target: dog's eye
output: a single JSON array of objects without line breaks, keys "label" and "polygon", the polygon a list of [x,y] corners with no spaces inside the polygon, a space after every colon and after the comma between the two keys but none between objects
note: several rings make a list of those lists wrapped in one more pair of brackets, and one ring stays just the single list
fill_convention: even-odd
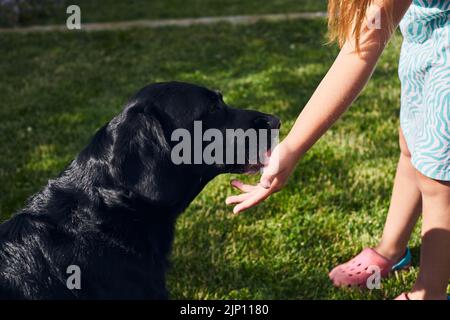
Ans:
[{"label": "dog's eye", "polygon": [[220,101],[222,101],[223,100],[223,96],[221,92],[217,90],[215,91]]},{"label": "dog's eye", "polygon": [[209,112],[210,113],[214,113],[220,109],[219,106],[218,106],[214,104],[211,106],[210,105]]}]

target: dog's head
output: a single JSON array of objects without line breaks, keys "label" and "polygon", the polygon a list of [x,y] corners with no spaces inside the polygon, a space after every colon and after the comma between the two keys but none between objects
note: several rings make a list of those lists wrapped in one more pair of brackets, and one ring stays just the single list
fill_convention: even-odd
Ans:
[{"label": "dog's head", "polygon": [[163,194],[174,192],[173,188],[188,186],[193,180],[203,184],[221,173],[241,173],[255,171],[262,166],[264,153],[269,150],[280,125],[280,120],[273,116],[254,111],[232,108],[225,103],[220,93],[195,85],[177,82],[153,84],[143,88],[133,97],[120,115],[113,119],[105,129],[105,134],[111,137],[112,169],[132,190],[139,190],[143,194]]}]

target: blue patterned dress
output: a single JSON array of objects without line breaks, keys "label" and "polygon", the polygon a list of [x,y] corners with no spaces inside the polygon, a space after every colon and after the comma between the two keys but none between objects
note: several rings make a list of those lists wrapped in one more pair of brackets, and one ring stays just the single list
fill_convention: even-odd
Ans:
[{"label": "blue patterned dress", "polygon": [[412,163],[415,168],[424,175],[437,180],[450,181],[450,0],[413,0],[412,4],[399,25],[404,38],[400,57],[399,72],[402,87],[401,99],[400,124],[409,149],[412,155]]}]

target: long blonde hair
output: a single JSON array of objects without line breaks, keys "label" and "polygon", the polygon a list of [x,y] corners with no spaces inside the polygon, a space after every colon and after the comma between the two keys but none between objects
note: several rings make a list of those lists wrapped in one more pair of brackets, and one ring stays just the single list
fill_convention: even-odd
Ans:
[{"label": "long blonde hair", "polygon": [[[331,42],[337,41],[340,47],[342,47],[346,41],[351,38],[354,39],[356,51],[360,53],[360,43],[362,31],[365,25],[364,23],[366,19],[367,12],[369,8],[374,2],[374,0],[329,0],[328,5],[328,16],[329,38]],[[390,1],[386,1],[388,9],[385,16],[388,18],[388,28],[392,28],[392,6],[390,5]]]}]

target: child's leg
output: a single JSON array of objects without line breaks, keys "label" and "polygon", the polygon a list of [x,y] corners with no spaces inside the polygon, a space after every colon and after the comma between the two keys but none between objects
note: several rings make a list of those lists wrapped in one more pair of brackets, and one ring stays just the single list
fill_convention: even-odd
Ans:
[{"label": "child's leg", "polygon": [[399,131],[399,141],[401,153],[397,168],[391,200],[382,238],[376,250],[380,254],[393,261],[397,261],[404,255],[408,241],[422,209],[421,198],[421,194],[417,183],[416,172],[415,168],[411,165],[411,156],[401,129]]},{"label": "child's leg", "polygon": [[400,129],[400,142],[401,154],[399,159],[390,207],[381,242],[375,250],[365,249],[358,255],[349,261],[333,268],[329,275],[334,285],[339,287],[366,284],[368,278],[371,274],[365,271],[371,265],[375,265],[379,266],[382,274],[387,275],[391,270],[392,266],[400,260],[405,253],[407,244],[415,224],[421,212],[421,194],[417,182],[416,171],[411,164],[411,156],[402,133]]},{"label": "child's leg", "polygon": [[422,193],[423,209],[422,239],[420,269],[418,278],[411,293],[408,296],[412,299],[447,299],[446,292],[450,275],[450,181],[445,182],[436,180],[426,177],[417,171],[417,177],[420,189]]}]

